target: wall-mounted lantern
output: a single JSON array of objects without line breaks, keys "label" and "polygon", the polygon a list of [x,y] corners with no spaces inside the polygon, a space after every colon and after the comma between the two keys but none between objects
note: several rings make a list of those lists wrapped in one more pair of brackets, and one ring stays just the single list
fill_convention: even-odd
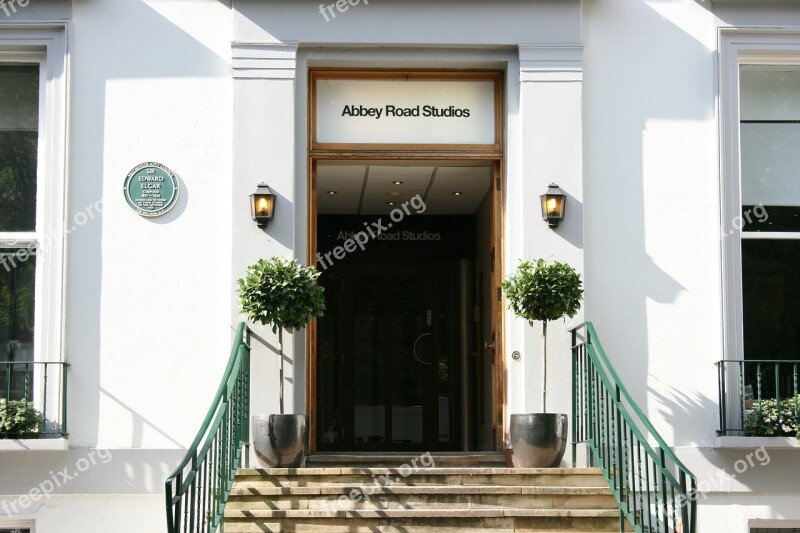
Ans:
[{"label": "wall-mounted lantern", "polygon": [[250,195],[250,199],[251,217],[257,224],[260,227],[266,226],[273,218],[275,205],[275,195],[265,183],[260,183],[257,188],[255,193]]},{"label": "wall-mounted lantern", "polygon": [[564,220],[565,213],[566,195],[556,183],[551,183],[546,193],[540,196],[542,216],[543,220],[547,222],[550,228],[554,228],[558,226],[560,222]]}]

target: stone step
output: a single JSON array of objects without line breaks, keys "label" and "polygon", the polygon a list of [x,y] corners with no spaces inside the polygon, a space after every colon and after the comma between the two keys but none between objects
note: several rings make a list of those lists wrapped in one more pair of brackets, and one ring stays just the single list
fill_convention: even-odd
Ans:
[{"label": "stone step", "polygon": [[433,531],[445,533],[466,532],[475,533],[479,531],[504,532],[518,531],[537,532],[573,531],[604,532],[618,531],[618,510],[560,510],[458,509],[387,510],[375,511],[258,511],[246,512],[225,510],[225,532],[230,533],[272,532],[357,533],[365,532],[396,533],[429,533]]},{"label": "stone step", "polygon": [[598,469],[586,468],[577,469],[561,468],[546,469],[532,468],[441,468],[419,469],[371,468],[310,468],[288,469],[239,469],[234,484],[234,488],[247,488],[267,486],[280,487],[313,487],[333,484],[362,485],[372,485],[377,483],[383,486],[468,485],[606,487],[606,483]]},{"label": "stone step", "polygon": [[226,509],[237,510],[358,510],[381,509],[468,509],[493,508],[516,509],[617,509],[617,505],[608,488],[596,487],[538,487],[490,486],[446,486],[358,487],[340,485],[336,486],[283,488],[275,487],[263,487],[247,489],[233,489]]},{"label": "stone step", "polygon": [[[331,461],[330,465],[296,469],[242,469],[237,472],[232,492],[225,509],[225,530],[229,533],[271,532],[298,533],[419,533],[435,531],[445,533],[476,533],[524,531],[533,533],[570,532],[613,532],[619,530],[619,509],[598,468],[532,468],[528,469],[482,466],[451,465],[422,468],[411,467],[410,462],[389,466],[375,466],[374,456],[362,464],[341,465]],[[396,454],[390,458],[406,461],[412,456]]]},{"label": "stone step", "polygon": [[307,457],[305,467],[320,467],[400,467],[404,465],[423,467],[505,467],[505,455],[500,452],[441,452],[426,454],[413,454],[402,452],[368,453],[359,454],[344,453],[318,452]]}]

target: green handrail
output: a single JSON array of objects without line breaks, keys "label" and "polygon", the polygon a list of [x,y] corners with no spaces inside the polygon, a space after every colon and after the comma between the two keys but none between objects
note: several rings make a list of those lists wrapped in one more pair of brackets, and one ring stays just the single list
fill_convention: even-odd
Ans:
[{"label": "green handrail", "polygon": [[236,471],[241,465],[242,457],[248,464],[250,395],[250,330],[241,322],[237,328],[230,358],[221,382],[199,432],[188,449],[187,454],[165,483],[166,508],[168,533],[214,533],[221,524],[225,505],[229,496]]},{"label": "green handrail", "polygon": [[620,531],[625,531],[628,523],[637,533],[660,532],[696,533],[696,510],[697,482],[695,476],[677,457],[645,416],[621,381],[605,353],[592,323],[587,321],[571,330],[573,358],[573,467],[576,463],[578,442],[586,442],[589,462],[600,468],[619,505],[620,513]]}]

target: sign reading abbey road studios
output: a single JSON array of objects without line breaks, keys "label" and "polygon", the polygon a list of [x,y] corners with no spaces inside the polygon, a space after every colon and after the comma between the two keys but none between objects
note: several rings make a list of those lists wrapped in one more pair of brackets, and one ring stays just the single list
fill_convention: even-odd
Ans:
[{"label": "sign reading abbey road studios", "polygon": [[374,144],[416,144],[491,145],[495,143],[495,83],[490,80],[412,80],[318,79],[316,83],[316,143]]},{"label": "sign reading abbey road studios", "polygon": [[139,215],[147,217],[156,217],[167,213],[177,202],[179,191],[178,183],[175,175],[167,166],[154,162],[148,162],[138,165],[129,172],[125,181],[124,190],[126,201]]}]

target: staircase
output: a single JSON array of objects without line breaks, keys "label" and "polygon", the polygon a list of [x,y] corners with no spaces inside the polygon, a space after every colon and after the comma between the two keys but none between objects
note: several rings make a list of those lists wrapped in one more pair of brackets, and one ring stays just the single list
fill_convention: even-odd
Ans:
[{"label": "staircase", "polygon": [[262,532],[370,533],[465,532],[543,532],[566,531],[582,532],[619,531],[619,508],[599,469],[587,468],[532,469],[504,468],[504,455],[497,453],[451,453],[416,456],[405,454],[322,454],[310,456],[304,469],[239,469],[224,514],[224,532],[229,533]]}]

